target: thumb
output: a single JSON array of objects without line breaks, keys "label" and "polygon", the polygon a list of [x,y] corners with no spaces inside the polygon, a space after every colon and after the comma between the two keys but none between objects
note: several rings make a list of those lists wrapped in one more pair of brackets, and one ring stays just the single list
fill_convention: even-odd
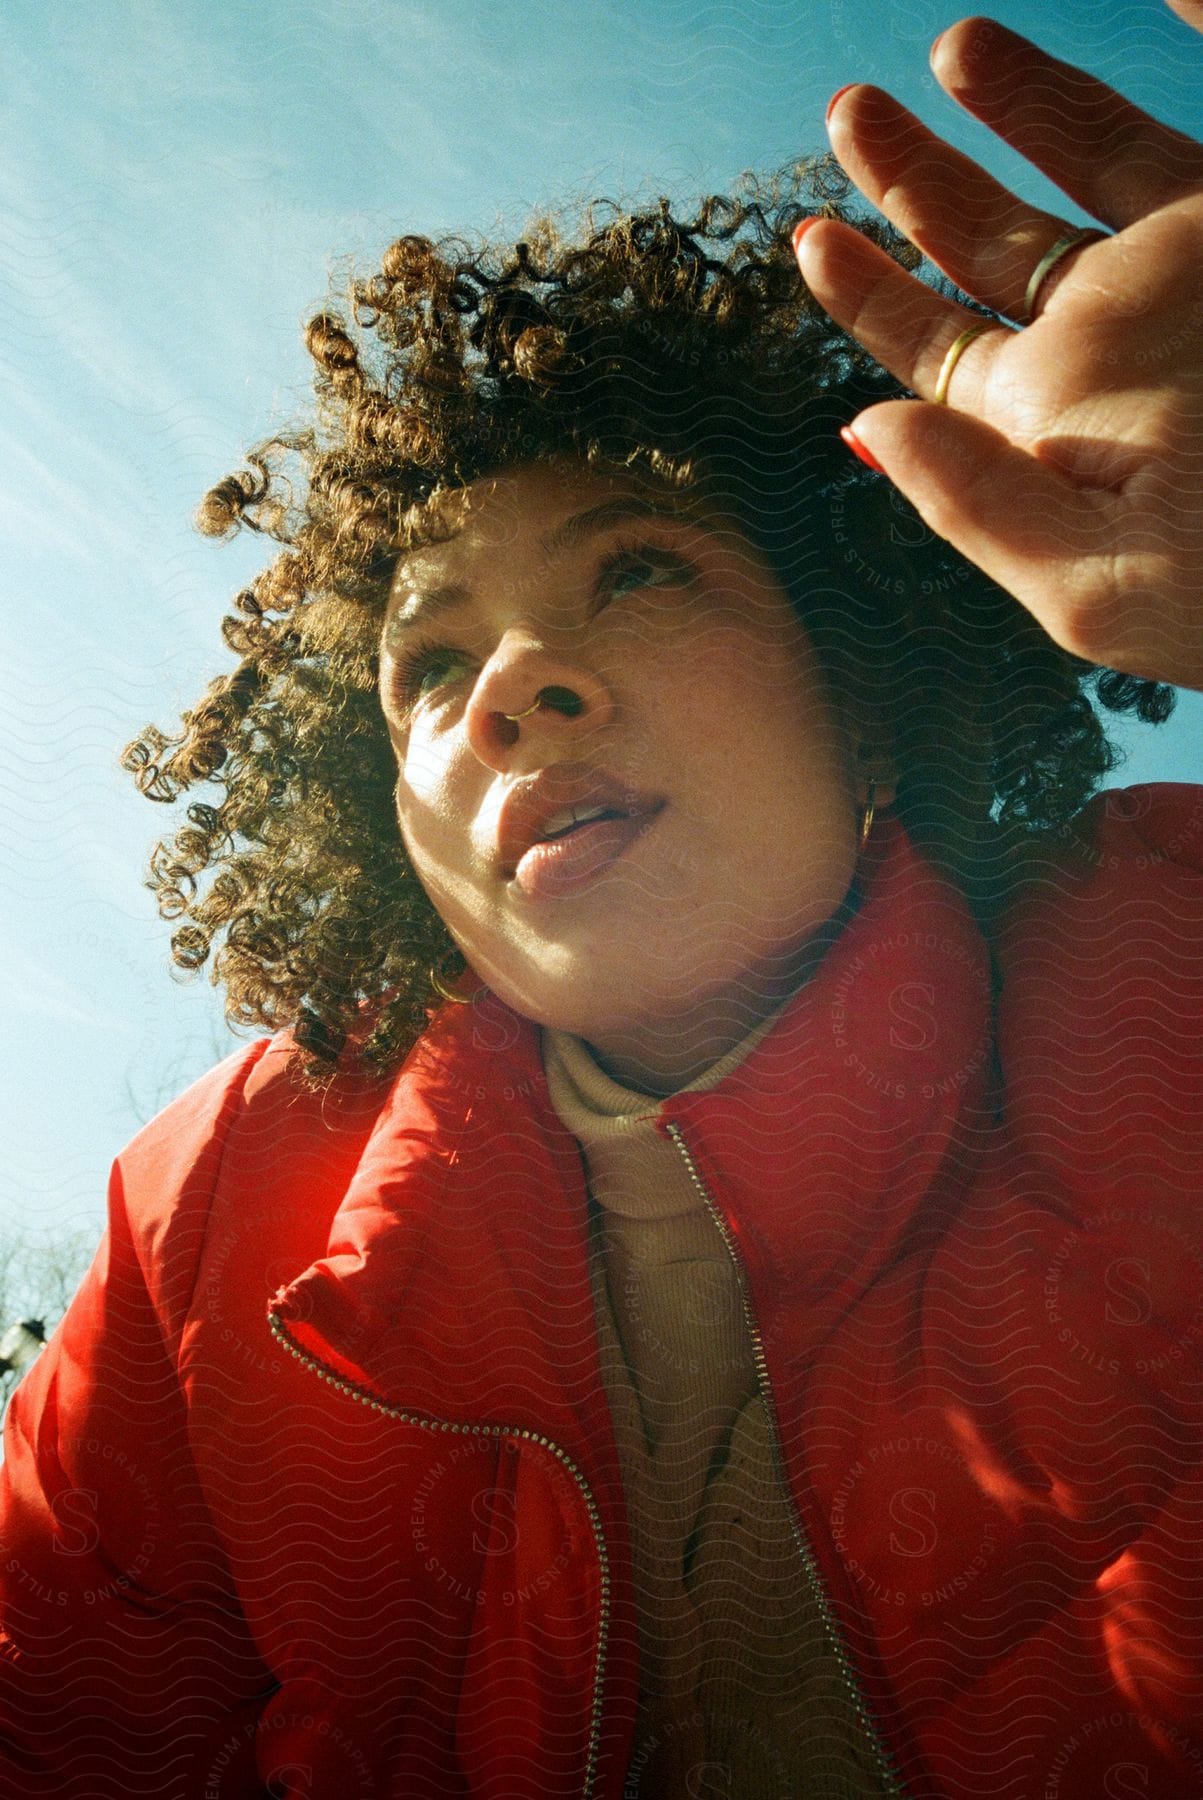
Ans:
[{"label": "thumb", "polygon": [[1107,517],[1110,496],[1075,486],[1059,469],[1012,444],[1002,433],[969,413],[921,401],[889,401],[867,409],[854,422],[855,435],[916,508],[927,525],[1035,613],[1060,643],[1066,640],[1046,615],[1059,592],[1070,588],[1070,567],[1104,551],[1111,535]]}]

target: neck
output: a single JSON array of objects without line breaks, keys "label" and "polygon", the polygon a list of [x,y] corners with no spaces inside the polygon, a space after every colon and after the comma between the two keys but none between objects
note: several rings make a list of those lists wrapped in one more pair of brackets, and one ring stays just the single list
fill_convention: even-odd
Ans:
[{"label": "neck", "polygon": [[673,1019],[644,1023],[598,1040],[587,1040],[587,1047],[600,1068],[613,1080],[634,1091],[662,1099],[696,1082],[785,1005],[805,985],[860,904],[855,884],[835,914],[807,941],[786,969],[771,980],[746,975],[735,988],[700,1001],[692,997],[688,1011]]}]

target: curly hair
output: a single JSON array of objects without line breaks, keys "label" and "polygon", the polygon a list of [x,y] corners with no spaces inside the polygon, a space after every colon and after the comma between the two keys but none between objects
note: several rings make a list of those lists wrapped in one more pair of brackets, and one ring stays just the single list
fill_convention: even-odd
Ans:
[{"label": "curly hair", "polygon": [[[393,807],[395,768],[376,689],[376,648],[392,570],[400,555],[439,534],[439,496],[508,465],[566,459],[718,503],[771,562],[806,626],[836,694],[870,705],[889,722],[899,774],[896,813],[988,921],[1024,867],[1023,851],[1064,831],[1116,758],[1089,698],[1156,723],[1170,714],[1172,689],[1094,667],[1056,646],[1023,608],[927,530],[909,506],[838,446],[838,426],[870,401],[902,392],[829,317],[800,282],[790,243],[794,225],[811,214],[850,218],[845,179],[827,156],[703,201],[691,217],[677,218],[666,200],[633,212],[598,201],[576,227],[541,218],[523,241],[500,248],[405,235],[386,250],[377,274],[352,280],[343,311],[327,306],[307,324],[317,403],[307,425],[275,435],[205,497],[197,523],[215,537],[249,526],[283,546],[222,622],[237,667],[214,680],[173,736],[148,725],[123,756],[144,795],[165,803],[204,783],[216,793],[187,807],[187,823],[153,852],[149,881],[165,917],[182,920],[171,941],[175,964],[194,971],[212,955],[231,1024],[294,1028],[310,1080],[328,1077],[350,1039],[368,1068],[389,1069],[424,1026],[435,977],[463,965],[403,854]],[[910,270],[920,253],[887,225],[855,219]]]}]

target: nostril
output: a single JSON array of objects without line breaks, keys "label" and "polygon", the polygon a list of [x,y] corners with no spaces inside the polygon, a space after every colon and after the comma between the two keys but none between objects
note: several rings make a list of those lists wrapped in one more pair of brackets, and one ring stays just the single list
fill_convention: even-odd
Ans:
[{"label": "nostril", "polygon": [[561,712],[568,718],[576,718],[584,709],[584,703],[578,694],[565,687],[552,685],[540,689],[539,698],[544,704]]},{"label": "nostril", "polygon": [[[586,711],[586,702],[577,692],[567,686],[550,684],[539,689],[532,704],[513,714],[484,705],[489,721],[488,733],[491,739],[491,752],[508,751],[517,743],[526,723],[533,724],[542,711],[557,711],[567,718],[575,719]],[[476,702],[470,711],[476,716]]]}]

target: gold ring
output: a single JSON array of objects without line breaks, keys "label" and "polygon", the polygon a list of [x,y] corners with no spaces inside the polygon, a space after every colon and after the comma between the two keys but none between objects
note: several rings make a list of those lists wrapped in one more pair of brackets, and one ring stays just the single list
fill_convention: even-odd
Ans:
[{"label": "gold ring", "polygon": [[954,340],[946,354],[940,369],[933,396],[933,403],[942,405],[947,403],[948,389],[954,369],[961,356],[970,343],[987,330],[992,328],[995,323],[992,319],[979,321],[964,331]]},{"label": "gold ring", "polygon": [[1028,324],[1034,321],[1036,302],[1040,289],[1055,266],[1066,254],[1088,241],[1101,241],[1109,234],[1096,228],[1077,228],[1067,233],[1057,240],[1036,265],[1029,279],[1024,296],[1021,315],[1022,322]]},{"label": "gold ring", "polygon": [[540,694],[532,705],[523,711],[516,715],[501,715],[511,722],[516,722],[530,715],[539,709],[542,704],[542,695]]}]

